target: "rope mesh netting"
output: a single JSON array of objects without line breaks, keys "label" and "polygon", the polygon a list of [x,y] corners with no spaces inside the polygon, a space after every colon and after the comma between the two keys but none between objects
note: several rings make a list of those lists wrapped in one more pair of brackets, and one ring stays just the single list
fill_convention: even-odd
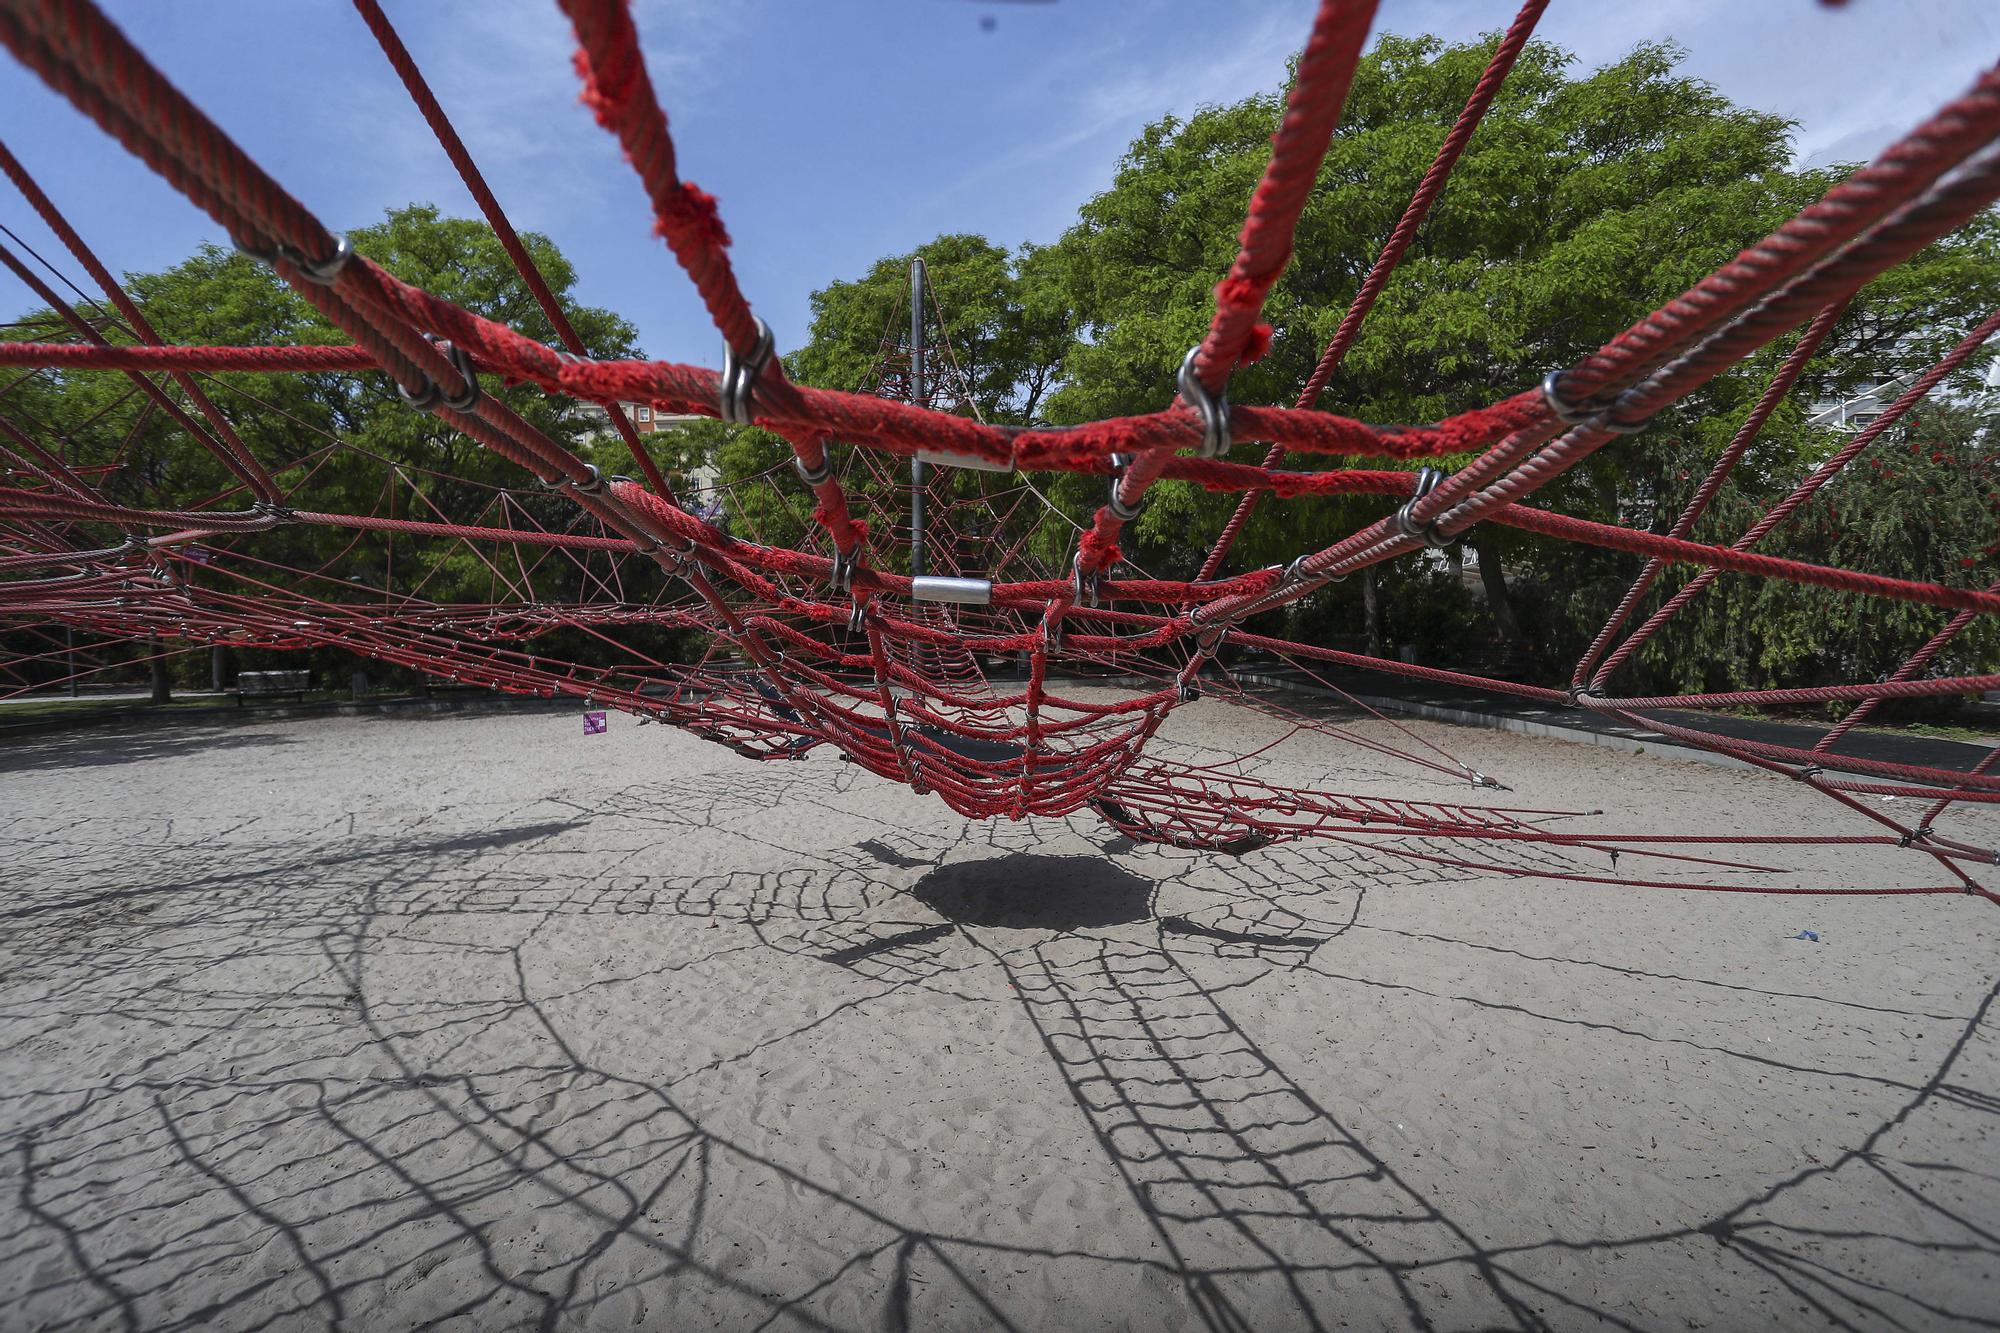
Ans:
[{"label": "rope mesh netting", "polygon": [[[1690,535],[1858,289],[1964,225],[2000,197],[2000,69],[1753,245],[1578,362],[1475,410],[1423,425],[1374,425],[1315,406],[1534,30],[1547,0],[1529,0],[1509,27],[1292,408],[1229,402],[1231,374],[1271,345],[1263,301],[1287,264],[1375,14],[1367,0],[1320,4],[1206,333],[1180,369],[1179,396],[1168,410],[1055,429],[994,426],[961,408],[949,342],[940,336],[922,392],[893,334],[871,380],[844,392],[793,383],[738,284],[715,200],[677,174],[674,145],[623,0],[565,0],[585,102],[637,171],[661,236],[696,287],[726,346],[721,370],[658,361],[593,359],[376,0],[356,4],[558,337],[553,347],[399,279],[321,224],[86,2],[18,0],[0,9],[0,37],[19,60],[219,224],[352,342],[336,346],[193,346],[168,343],[10,152],[0,165],[104,296],[81,310],[9,248],[0,257],[61,323],[51,334],[0,344],[0,362],[31,375],[119,374],[231,478],[204,503],[151,506],[103,483],[119,464],[75,456],[63,431],[0,419],[0,623],[42,637],[6,669],[57,656],[66,632],[93,644],[337,648],[435,677],[522,695],[573,696],[673,724],[758,758],[789,759],[823,745],[972,817],[1059,816],[1090,807],[1132,839],[1233,852],[1296,837],[1409,836],[1444,863],[1481,866],[1471,842],[1537,842],[1626,852],[1744,873],[1703,882],[1567,875],[1606,882],[1762,892],[1982,892],[1995,849],[1951,830],[1955,812],[2000,801],[2000,750],[1959,769],[1861,757],[1838,742],[1884,701],[2000,690],[2000,675],[1926,674],[1949,641],[2000,610],[2000,587],[1947,586],[1781,557],[1759,549],[1764,537],[1877,442],[2000,327],[1989,317],[1728,546]],[[1172,710],[1210,691],[1422,769],[1497,786],[1401,726],[1354,733],[1235,687],[1218,657],[1224,645],[1595,712],[1808,784],[1854,817],[1851,836],[1644,836],[1560,831],[1559,812],[1338,794],[1261,782],[1239,762],[1181,765],[1146,751]],[[1452,542],[1486,522],[1644,558],[1641,571],[1564,686],[1524,684],[1254,634],[1243,623],[1372,566]],[[1610,692],[1618,668],[1725,573],[1935,608],[1935,632],[1887,679],[1807,688],[1635,697]],[[394,478],[373,505],[316,506],[326,468],[363,444],[303,427],[292,457],[259,457],[210,394],[244,372],[388,377],[411,406],[518,468],[520,490],[459,480],[453,512],[428,497],[412,460],[377,458]],[[1794,331],[1799,342],[1669,529],[1588,521],[1527,503],[1549,483]],[[679,496],[619,404],[759,426],[789,443],[792,464],[694,498]],[[445,552],[491,572],[488,600],[432,599],[420,577],[357,590],[337,559],[294,566],[263,543],[294,524]],[[1123,558],[1120,536],[1162,478],[1241,497],[1192,580],[1150,579]],[[1380,496],[1382,517],[1282,566],[1223,576],[1229,550],[1261,503]],[[1695,855],[1687,845],[1880,845],[1909,851],[1912,882],[1857,886],[1773,882],[1781,868]],[[604,406],[637,475],[608,477],[492,391],[492,382]],[[1675,711],[1800,704],[1845,706],[1847,714],[1811,747],[1744,739]],[[897,573],[882,553],[907,539],[905,465],[931,459],[921,573]],[[1034,479],[1053,472],[1105,477],[1110,494],[1085,523],[1072,522]],[[661,661],[632,645],[654,627],[694,632],[695,661]],[[1472,454],[1453,474],[1364,465]],[[776,512],[807,530],[795,544],[759,540]],[[1697,571],[1655,607],[1650,593],[1671,565]],[[573,659],[543,649],[559,630],[593,645]],[[1331,469],[1287,468],[1300,455],[1336,458]]]}]

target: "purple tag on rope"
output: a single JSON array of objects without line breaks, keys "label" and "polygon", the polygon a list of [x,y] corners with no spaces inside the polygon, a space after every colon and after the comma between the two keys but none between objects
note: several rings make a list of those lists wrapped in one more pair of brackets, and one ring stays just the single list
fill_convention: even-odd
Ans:
[{"label": "purple tag on rope", "polygon": [[583,712],[583,731],[585,735],[598,735],[605,734],[608,728],[606,711],[596,710]]}]

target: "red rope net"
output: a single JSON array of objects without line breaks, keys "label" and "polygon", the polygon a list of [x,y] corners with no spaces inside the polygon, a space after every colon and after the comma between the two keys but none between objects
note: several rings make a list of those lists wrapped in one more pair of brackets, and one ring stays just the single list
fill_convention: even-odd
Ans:
[{"label": "red rope net", "polygon": [[[1260,308],[1285,266],[1374,15],[1369,0],[1323,0],[1205,335],[1170,410],[1058,429],[999,428],[962,410],[948,338],[938,340],[925,393],[893,336],[871,381],[844,392],[790,383],[736,278],[716,200],[678,176],[673,142],[623,0],[567,0],[585,102],[626,151],[669,249],[697,288],[728,349],[725,368],[592,358],[376,0],[355,3],[554,330],[560,350],[400,281],[329,231],[177,90],[93,6],[73,0],[23,0],[0,11],[0,42],[259,257],[352,342],[343,346],[169,346],[10,152],[0,165],[109,302],[81,311],[9,248],[0,257],[63,322],[62,336],[0,343],[0,366],[117,374],[226,469],[232,483],[198,506],[151,507],[73,458],[61,430],[0,415],[0,618],[35,644],[0,668],[20,683],[86,633],[85,668],[117,645],[336,647],[431,676],[518,694],[574,696],[674,724],[759,758],[792,758],[824,744],[971,817],[1061,816],[1088,806],[1133,839],[1236,852],[1290,837],[1409,836],[1442,864],[1506,868],[1451,849],[1462,839],[1581,846],[1763,873],[1776,868],[1670,850],[1666,844],[1900,844],[1945,882],[1844,891],[1990,893],[1973,873],[1997,854],[1939,825],[1952,806],[2000,803],[1999,751],[1966,770],[1868,759],[1835,748],[1883,700],[2000,689],[2000,675],[1925,675],[1949,640],[2000,609],[2000,591],[1911,581],[1760,553],[1757,545],[2000,329],[1997,312],[1729,547],[1690,541],[1692,529],[1858,288],[1964,224],[2000,196],[2000,69],[1760,241],[1548,382],[1436,423],[1381,426],[1313,408],[1533,31],[1546,0],[1524,3],[1292,409],[1227,403],[1231,373],[1269,346]],[[1864,831],[1846,838],[1650,838],[1550,831],[1558,812],[1359,797],[1269,785],[1234,764],[1181,766],[1146,753],[1170,711],[1217,685],[1215,657],[1223,644],[1590,709],[1809,783],[1856,814]],[[1645,557],[1643,570],[1562,691],[1267,638],[1241,624],[1355,571],[1441,543],[1486,522]],[[1607,689],[1620,664],[1725,572],[1937,607],[1943,625],[1886,681],[1799,689],[1617,699]],[[305,452],[270,468],[243,441],[214,397],[242,373],[387,375],[418,409],[521,469],[522,490],[452,479],[461,506],[444,513],[413,463],[376,457],[392,480],[367,512],[316,508],[317,478],[360,443],[304,428]],[[1802,326],[1802,339],[1669,532],[1590,522],[1528,504],[1549,482],[1760,350]],[[790,444],[790,465],[713,492],[678,497],[619,405],[761,425]],[[1151,579],[1121,558],[1120,533],[1161,477],[1242,496],[1193,582]],[[1281,568],[1217,577],[1259,500],[1380,495],[1395,512]],[[479,376],[604,406],[640,477],[608,478],[489,391]],[[1803,702],[1851,704],[1848,715],[1811,748],[1740,739],[1657,711]],[[391,568],[359,595],[337,559],[298,568],[259,544],[295,524],[384,542]],[[883,568],[882,551],[909,542],[903,462],[919,453],[957,465],[928,486],[923,578]],[[1401,727],[1392,745],[1239,692],[1252,706],[1421,767],[1495,785]],[[1111,495],[1086,523],[1072,523],[1034,480],[1048,471],[1107,477]],[[487,573],[491,594],[481,603],[428,596],[441,549]],[[632,644],[651,629],[693,630],[705,646],[696,661],[660,661]],[[1478,455],[1439,485],[1356,461]],[[1654,582],[1675,563],[1700,572],[1628,633]],[[1562,877],[1773,893],[1802,889],[1542,871]],[[607,650],[570,658],[541,649],[559,630]],[[810,535],[792,546],[758,540],[776,514]],[[1861,794],[1916,795],[1915,815],[1889,816]],[[1286,470],[1291,454],[1337,456],[1333,470]],[[1229,446],[1255,440],[1262,462],[1233,461]]]}]

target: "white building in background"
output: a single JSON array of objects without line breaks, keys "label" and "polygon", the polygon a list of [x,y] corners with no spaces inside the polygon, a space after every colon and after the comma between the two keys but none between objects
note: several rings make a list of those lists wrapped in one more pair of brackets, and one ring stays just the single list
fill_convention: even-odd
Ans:
[{"label": "white building in background", "polygon": [[[574,419],[587,423],[586,436],[593,440],[610,437],[615,434],[608,411],[602,404],[586,401],[577,401],[570,410],[570,416]],[[625,402],[619,405],[641,435],[664,427],[669,418],[665,413],[656,414],[649,404]]]},{"label": "white building in background", "polygon": [[1843,399],[1826,399],[1814,402],[1808,424],[1828,427],[1849,432],[1857,432],[1874,423],[1918,375],[1914,372],[1908,372],[1878,381],[1863,381],[1852,395]]},{"label": "white building in background", "polygon": [[[1809,424],[1856,433],[1874,423],[1924,371],[1917,369],[1882,378],[1872,378],[1859,384],[1851,395],[1843,399],[1821,399],[1812,405]],[[1959,402],[2000,399],[2000,358],[1995,358],[1987,365],[1979,388],[1969,392],[1951,393],[1949,379],[1935,391],[1937,396]]]},{"label": "white building in background", "polygon": [[[677,429],[691,422],[706,419],[696,415],[673,414],[657,411],[646,403],[624,402],[619,405],[641,436],[657,431]],[[584,437],[594,443],[617,439],[617,433],[607,409],[599,403],[579,401],[571,409],[571,418],[584,423]],[[720,475],[712,461],[706,461],[688,474],[695,495],[681,497],[692,509],[709,503],[709,495],[718,483]]]}]

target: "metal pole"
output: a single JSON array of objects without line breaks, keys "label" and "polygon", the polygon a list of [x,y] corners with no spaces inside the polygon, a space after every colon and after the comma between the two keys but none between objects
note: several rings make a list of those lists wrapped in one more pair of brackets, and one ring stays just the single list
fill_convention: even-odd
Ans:
[{"label": "metal pole", "polygon": [[[910,265],[911,362],[909,379],[912,406],[923,406],[925,399],[924,368],[924,260],[913,255]],[[926,514],[925,507],[925,488],[928,466],[920,457],[911,463],[911,520],[912,528],[911,577],[922,577],[926,574],[925,543]]]},{"label": "metal pole", "polygon": [[71,698],[78,698],[78,685],[76,673],[74,646],[74,628],[66,625],[65,630],[66,654],[66,667],[68,675],[68,693]]}]

